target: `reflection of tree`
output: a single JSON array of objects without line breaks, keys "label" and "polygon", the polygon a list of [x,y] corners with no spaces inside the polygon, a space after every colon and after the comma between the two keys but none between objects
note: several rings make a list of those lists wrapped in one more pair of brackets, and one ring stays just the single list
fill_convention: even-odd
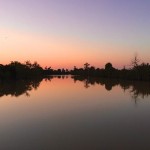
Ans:
[{"label": "reflection of tree", "polygon": [[39,87],[42,80],[45,79],[45,81],[50,81],[54,78],[56,78],[63,79],[68,77],[65,76],[47,76],[44,78],[29,79],[23,80],[1,80],[0,83],[0,97],[9,95],[17,97],[23,94],[25,94],[27,97],[30,96],[29,91],[33,90],[34,88],[35,90]]},{"label": "reflection of tree", "polygon": [[48,81],[50,81],[55,77],[53,76],[47,76],[43,79],[47,82]]},{"label": "reflection of tree", "polygon": [[149,96],[150,94],[150,83],[144,82],[134,82],[131,89],[130,94],[131,92],[132,97],[135,101],[135,102],[140,98],[144,99],[144,98]]},{"label": "reflection of tree", "polygon": [[[131,95],[132,98],[134,99],[135,103],[141,98],[144,99],[144,98],[149,96],[150,94],[150,83],[148,82],[144,82],[130,81],[113,79],[101,78],[87,78],[83,76],[71,76],[71,78],[75,81],[73,82],[79,81],[84,83],[84,87],[86,88],[90,88],[93,85],[100,85],[105,86],[105,89],[109,91],[113,89],[114,86],[119,86],[125,91],[129,91]],[[40,83],[43,79],[43,78],[36,78],[38,79],[30,80],[13,80],[5,81],[7,80],[0,81],[0,97],[7,95],[16,96],[16,97],[21,95],[24,94],[27,96],[30,96],[29,92],[34,89],[36,90],[39,87]],[[60,79],[64,79],[69,77],[67,76],[62,76],[59,75],[55,76],[48,76],[44,78],[45,80],[46,81],[50,81],[55,78]]]},{"label": "reflection of tree", "polygon": [[98,78],[86,78],[82,76],[72,76],[72,77],[76,83],[76,81],[80,81],[84,82],[84,87],[89,88],[91,84],[92,85],[97,84],[104,85],[106,89],[106,90],[110,91],[113,87],[119,85],[124,91],[128,90],[130,92],[131,96],[135,101],[135,102],[141,97],[143,99],[144,99],[146,95],[148,97],[150,94],[150,83],[148,82],[131,81],[121,80],[114,79]]},{"label": "reflection of tree", "polygon": [[5,95],[7,95],[5,96],[9,95],[17,97],[23,94],[27,95],[25,96],[30,96],[29,91],[31,91],[33,89],[37,89],[39,87],[40,83],[42,80],[42,78],[38,79],[40,78],[32,80],[13,80],[5,81],[5,80],[0,82],[0,97],[1,97]]},{"label": "reflection of tree", "polygon": [[111,90],[113,86],[118,85],[118,81],[117,80],[113,80],[104,78],[86,78],[82,76],[72,76],[72,77],[76,83],[76,81],[83,81],[84,83],[84,87],[88,88],[89,86],[90,88],[90,85],[100,84],[101,85],[105,85],[106,90],[110,91]]},{"label": "reflection of tree", "polygon": [[90,86],[89,81],[88,83],[88,79],[86,80],[84,80],[84,86],[85,88],[89,88]]}]

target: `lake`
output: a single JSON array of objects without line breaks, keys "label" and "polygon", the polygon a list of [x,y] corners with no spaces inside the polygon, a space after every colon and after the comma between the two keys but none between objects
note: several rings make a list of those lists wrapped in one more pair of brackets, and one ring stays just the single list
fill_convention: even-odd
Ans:
[{"label": "lake", "polygon": [[17,81],[0,81],[0,149],[3,150],[101,150],[146,150],[150,149],[150,83],[146,82],[127,81],[123,81],[94,78],[87,78],[76,76],[49,76],[49,78],[24,81],[25,80]]}]

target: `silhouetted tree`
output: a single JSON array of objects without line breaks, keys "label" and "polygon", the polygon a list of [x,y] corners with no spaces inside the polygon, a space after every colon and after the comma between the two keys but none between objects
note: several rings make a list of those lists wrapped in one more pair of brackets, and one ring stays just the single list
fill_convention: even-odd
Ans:
[{"label": "silhouetted tree", "polygon": [[105,66],[105,70],[111,70],[113,68],[111,63],[107,63]]},{"label": "silhouetted tree", "polygon": [[85,63],[84,65],[84,69],[87,70],[89,69],[90,64],[89,63]]},{"label": "silhouetted tree", "polygon": [[132,61],[131,62],[132,67],[135,68],[139,65],[140,59],[139,59],[137,54],[136,53]]}]

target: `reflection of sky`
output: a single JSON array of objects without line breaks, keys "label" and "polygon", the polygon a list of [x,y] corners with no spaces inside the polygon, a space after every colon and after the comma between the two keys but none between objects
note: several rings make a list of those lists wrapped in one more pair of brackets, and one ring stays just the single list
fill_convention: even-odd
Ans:
[{"label": "reflection of sky", "polygon": [[[130,95],[125,95],[122,89],[118,86],[113,87],[111,91],[106,90],[104,85],[96,84],[87,89],[84,86],[84,82],[77,81],[74,84],[74,80],[69,78],[67,79],[61,79],[55,78],[50,81],[42,81],[39,87],[35,90],[29,91],[30,97],[26,97],[25,94],[18,97],[5,96],[1,97],[0,106],[0,118],[4,125],[5,123],[12,124],[10,122],[18,123],[18,119],[22,120],[29,119],[36,119],[45,115],[45,117],[57,117],[59,118],[60,116],[67,115],[67,116],[71,114],[73,115],[76,113],[83,113],[94,110],[98,110],[104,113],[106,108],[110,112],[115,106],[115,109],[118,105],[122,105],[129,102],[132,105],[131,101],[125,101],[126,99],[130,99]],[[121,94],[115,94],[119,92]],[[114,100],[111,100],[113,96]]]},{"label": "reflection of sky", "polygon": [[[96,84],[85,90],[83,82],[77,81],[74,85],[74,81],[69,78],[67,79],[58,79],[56,78],[49,82],[42,81],[38,89],[31,91],[31,97],[26,97],[23,95],[19,97],[15,97],[5,96],[0,99],[0,122],[1,120],[0,129],[0,149],[21,149],[22,147],[26,150],[41,149],[64,149],[67,147],[69,149],[74,149],[74,147],[80,147],[88,149],[94,146],[96,148],[103,145],[109,149],[117,149],[123,147],[132,146],[133,149],[140,149],[144,146],[145,147],[149,146],[149,137],[150,133],[149,130],[150,122],[149,117],[150,105],[148,97],[139,103],[136,107],[128,92],[124,93],[120,86],[114,86],[111,91],[107,91],[104,85]],[[137,136],[138,134],[142,136]],[[59,148],[55,147],[59,146]]]},{"label": "reflection of sky", "polygon": [[149,17],[150,11],[150,1],[148,0],[106,0],[32,0],[28,0],[24,1],[16,0],[0,0],[0,16],[1,20],[0,29],[0,53],[3,57],[1,61],[5,63],[11,60],[18,60],[22,61],[30,59],[32,61],[36,60],[44,66],[47,64],[53,67],[71,67],[75,65],[80,66],[86,61],[97,66],[103,66],[107,61],[111,61],[116,66],[121,67],[129,63],[135,52],[138,52],[143,61],[149,61],[149,49],[150,29],[149,31],[150,21]]}]

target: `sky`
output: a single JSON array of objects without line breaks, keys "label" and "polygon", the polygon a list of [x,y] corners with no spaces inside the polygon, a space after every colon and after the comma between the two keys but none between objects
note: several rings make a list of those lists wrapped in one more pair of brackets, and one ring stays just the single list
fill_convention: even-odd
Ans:
[{"label": "sky", "polygon": [[115,68],[121,68],[129,65],[136,52],[141,62],[150,62],[150,7],[150,0],[0,0],[0,63],[5,64],[11,61],[17,61],[24,62],[29,59],[32,62],[37,61],[42,67],[49,66],[53,68],[73,68],[73,66],[82,67],[85,62],[87,62],[93,66],[103,68],[107,62],[111,62]]}]

